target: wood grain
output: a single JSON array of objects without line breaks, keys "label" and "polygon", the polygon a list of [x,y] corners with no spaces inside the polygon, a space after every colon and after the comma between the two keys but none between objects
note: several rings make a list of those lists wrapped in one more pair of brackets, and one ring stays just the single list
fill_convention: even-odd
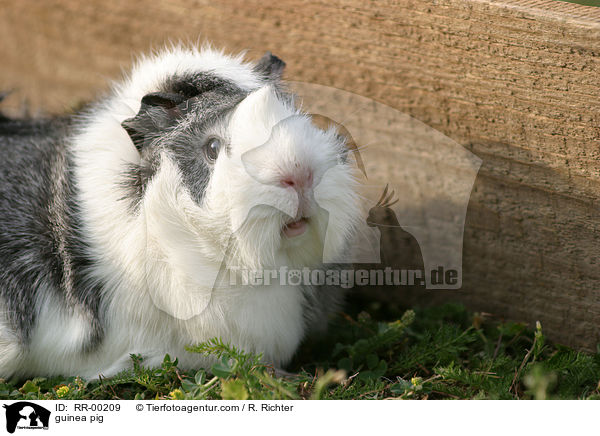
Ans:
[{"label": "wood grain", "polygon": [[369,97],[413,116],[456,140],[484,160],[470,202],[465,233],[463,290],[458,292],[388,293],[377,297],[408,302],[460,298],[473,308],[532,323],[539,319],[553,340],[592,350],[600,340],[600,143],[600,9],[547,0],[407,0],[368,2],[359,0],[321,1],[317,0],[265,2],[253,0],[144,2],[49,0],[1,1],[0,14],[0,88],[16,90],[3,107],[15,113],[25,101],[32,111],[60,112],[107,90],[107,79],[116,78],[136,54],[171,40],[208,40],[231,51],[249,49],[248,58],[257,58],[268,49],[286,60],[290,79],[336,87]]}]

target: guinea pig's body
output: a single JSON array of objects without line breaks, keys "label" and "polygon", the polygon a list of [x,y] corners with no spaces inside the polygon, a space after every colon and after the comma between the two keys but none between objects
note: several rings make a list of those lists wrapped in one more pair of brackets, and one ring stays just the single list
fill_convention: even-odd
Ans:
[{"label": "guinea pig's body", "polygon": [[[130,366],[130,354],[142,354],[146,366],[157,366],[167,353],[177,357],[182,368],[207,366],[210,358],[185,351],[183,347],[215,337],[250,352],[263,353],[264,361],[279,367],[289,361],[308,329],[322,322],[340,300],[339,290],[276,284],[252,286],[215,279],[226,267],[261,269],[287,267],[320,266],[325,238],[330,250],[342,252],[359,218],[354,169],[346,160],[343,140],[332,131],[319,130],[293,104],[292,97],[282,90],[279,77],[284,63],[268,54],[256,66],[209,49],[174,48],[140,61],[129,78],[115,87],[112,95],[77,116],[45,120],[0,120],[0,291],[0,378],[60,374],[92,378],[112,375]],[[252,163],[253,150],[263,150]]]}]

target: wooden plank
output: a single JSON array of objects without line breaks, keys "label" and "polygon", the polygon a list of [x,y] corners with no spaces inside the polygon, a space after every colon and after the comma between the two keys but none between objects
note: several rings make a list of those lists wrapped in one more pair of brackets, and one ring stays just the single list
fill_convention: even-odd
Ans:
[{"label": "wooden plank", "polygon": [[35,110],[58,112],[89,99],[106,89],[106,79],[117,77],[133,55],[170,40],[204,38],[233,51],[249,49],[249,58],[256,58],[269,49],[288,62],[287,78],[337,87],[380,101],[420,120],[456,140],[484,160],[469,205],[465,234],[463,291],[449,293],[427,292],[420,296],[405,293],[381,294],[381,298],[406,301],[432,301],[459,296],[472,307],[530,323],[540,319],[552,339],[590,350],[600,341],[600,91],[600,9],[547,0],[473,0],[321,1],[317,0],[265,2],[253,0],[144,2],[111,0],[81,3],[71,0],[1,2],[0,27],[1,89],[15,88],[17,96],[3,105],[15,113],[24,99]]}]

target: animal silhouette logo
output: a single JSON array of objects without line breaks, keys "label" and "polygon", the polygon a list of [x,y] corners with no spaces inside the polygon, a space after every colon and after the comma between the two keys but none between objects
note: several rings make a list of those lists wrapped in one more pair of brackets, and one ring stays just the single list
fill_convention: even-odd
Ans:
[{"label": "animal silhouette logo", "polygon": [[9,433],[14,433],[16,429],[48,429],[50,416],[51,412],[43,407],[34,403],[25,401],[21,401],[8,405],[4,405],[6,417],[6,428]]},{"label": "animal silhouette logo", "polygon": [[[298,97],[297,105],[302,108],[302,113],[283,118],[273,125],[264,143],[252,147],[236,158],[251,177],[251,183],[271,189],[270,171],[265,166],[271,156],[278,154],[280,132],[288,132],[308,115],[317,128],[325,131],[332,130],[343,140],[347,149],[337,162],[329,162],[310,178],[313,190],[287,198],[273,195],[249,196],[235,207],[239,210],[232,222],[228,242],[215,260],[221,268],[188,268],[187,258],[181,258],[182,282],[190,285],[174,287],[181,295],[181,299],[158,291],[154,267],[147,269],[148,289],[155,305],[167,313],[180,319],[189,319],[201,313],[209,304],[214,293],[227,288],[228,269],[240,267],[229,260],[235,260],[235,241],[244,239],[240,232],[261,228],[250,219],[271,208],[293,218],[306,202],[314,203],[320,219],[314,230],[320,238],[308,254],[322,253],[322,265],[371,266],[379,270],[387,266],[399,271],[413,271],[418,275],[416,284],[427,289],[460,289],[462,285],[462,245],[467,208],[475,180],[482,161],[467,149],[426,124],[381,103],[344,91],[307,83],[293,82],[292,88]],[[355,165],[360,199],[359,213],[362,217],[348,236],[347,248],[341,250],[330,224],[342,221],[348,211],[329,201],[328,181],[348,161]],[[147,213],[147,227],[154,229],[162,225],[157,216]],[[188,246],[195,235],[187,233],[169,234],[177,236],[183,246]],[[135,137],[138,141],[154,141],[154,136],[138,132]],[[183,112],[189,109],[190,103],[186,100],[171,110]],[[310,268],[316,256],[296,262]],[[186,300],[190,304],[180,305],[171,302]],[[174,215],[169,222],[182,218]],[[245,251],[252,252],[246,245]]]}]

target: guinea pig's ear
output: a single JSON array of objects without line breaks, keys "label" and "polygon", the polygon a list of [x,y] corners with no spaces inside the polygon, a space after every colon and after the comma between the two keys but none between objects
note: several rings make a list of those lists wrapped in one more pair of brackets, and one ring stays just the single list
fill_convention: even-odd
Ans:
[{"label": "guinea pig's ear", "polygon": [[140,110],[136,116],[125,120],[121,123],[122,127],[126,130],[137,149],[141,151],[145,143],[159,135],[161,131],[172,125],[174,121],[182,116],[186,108],[187,97],[183,95],[175,93],[156,92],[147,94],[142,98]]},{"label": "guinea pig's ear", "polygon": [[162,107],[166,109],[171,109],[177,106],[185,101],[187,97],[183,95],[175,93],[156,92],[147,94],[141,99],[142,108],[146,107]]},{"label": "guinea pig's ear", "polygon": [[286,65],[285,62],[270,52],[266,52],[266,54],[255,64],[254,71],[260,74],[269,79],[276,80],[280,80]]}]

